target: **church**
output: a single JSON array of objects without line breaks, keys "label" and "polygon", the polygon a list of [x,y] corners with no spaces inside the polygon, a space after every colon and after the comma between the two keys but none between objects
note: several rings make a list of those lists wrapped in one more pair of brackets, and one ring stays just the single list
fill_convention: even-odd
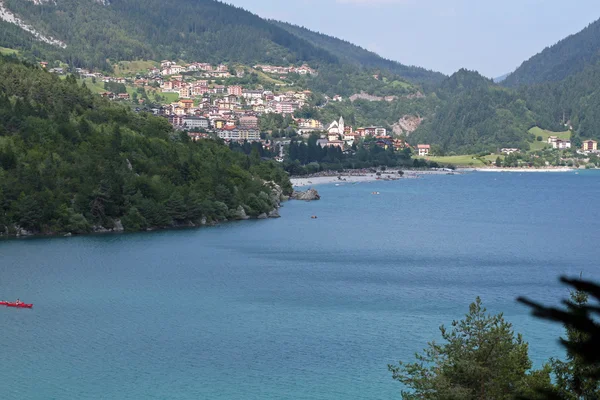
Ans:
[{"label": "church", "polygon": [[343,117],[341,116],[339,120],[340,121],[336,121],[332,122],[327,131],[328,133],[328,139],[331,140],[338,140],[341,135],[344,135],[345,129],[345,125]]}]

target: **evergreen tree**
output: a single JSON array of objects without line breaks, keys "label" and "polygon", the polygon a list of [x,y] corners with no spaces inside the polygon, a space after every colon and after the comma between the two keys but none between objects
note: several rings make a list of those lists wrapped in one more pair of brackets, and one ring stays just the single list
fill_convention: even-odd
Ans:
[{"label": "evergreen tree", "polygon": [[469,312],[463,320],[453,322],[450,330],[440,326],[443,344],[431,342],[422,354],[416,354],[417,362],[388,365],[394,379],[406,385],[410,390],[402,392],[402,398],[408,400],[478,400],[482,399],[513,400],[517,395],[532,393],[535,387],[550,387],[549,367],[539,371],[531,371],[532,363],[528,355],[528,346],[519,334],[515,336],[511,323],[506,322],[502,314],[490,315],[483,306],[480,297],[469,308]]}]

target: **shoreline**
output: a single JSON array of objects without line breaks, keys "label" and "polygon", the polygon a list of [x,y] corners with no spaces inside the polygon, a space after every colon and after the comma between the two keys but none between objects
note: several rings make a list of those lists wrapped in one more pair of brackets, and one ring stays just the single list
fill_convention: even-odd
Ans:
[{"label": "shoreline", "polygon": [[398,170],[389,170],[384,172],[379,176],[374,173],[353,174],[343,173],[321,176],[303,177],[299,176],[290,178],[293,187],[298,188],[329,184],[355,184],[379,181],[395,181],[405,179],[414,179],[418,178],[422,175],[437,175],[460,174],[460,172],[441,171],[429,170],[419,171],[403,170],[404,175],[398,175]]},{"label": "shoreline", "polygon": [[546,173],[569,172],[575,171],[579,170],[577,168],[565,167],[558,167],[554,168],[484,168],[464,169],[463,171],[489,172],[515,172]]}]

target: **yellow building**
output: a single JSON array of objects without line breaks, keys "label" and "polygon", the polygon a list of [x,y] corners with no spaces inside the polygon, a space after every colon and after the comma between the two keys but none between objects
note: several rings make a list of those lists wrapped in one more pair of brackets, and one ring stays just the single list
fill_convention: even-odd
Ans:
[{"label": "yellow building", "polygon": [[597,146],[598,142],[593,140],[587,140],[585,142],[584,140],[582,147],[584,152],[585,151],[597,151]]}]

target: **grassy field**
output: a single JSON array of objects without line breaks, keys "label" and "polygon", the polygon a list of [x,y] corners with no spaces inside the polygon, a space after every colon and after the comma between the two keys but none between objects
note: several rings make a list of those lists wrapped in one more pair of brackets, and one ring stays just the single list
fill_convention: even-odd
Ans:
[{"label": "grassy field", "polygon": [[3,55],[7,55],[14,54],[18,55],[19,53],[19,51],[17,50],[8,48],[0,47],[0,54]]},{"label": "grassy field", "polygon": [[89,89],[94,93],[102,93],[106,91],[104,88],[104,83],[100,80],[98,78],[94,84],[91,78],[86,78],[79,81],[81,82],[79,83],[84,82],[87,88]]},{"label": "grassy field", "polygon": [[113,65],[114,71],[114,76],[128,76],[133,75],[139,72],[146,73],[148,69],[159,66],[159,64],[153,61],[123,61]]},{"label": "grassy field", "polygon": [[554,132],[542,129],[538,127],[534,127],[529,130],[529,133],[533,134],[536,138],[540,135],[543,139],[541,142],[536,140],[535,142],[531,143],[531,151],[541,150],[545,148],[549,148],[551,146],[546,142],[550,136],[556,136],[560,139],[571,139],[571,131],[558,132]]},{"label": "grassy field", "polygon": [[[434,161],[440,164],[447,165],[465,166],[472,167],[481,167],[485,165],[480,159],[474,158],[476,156],[470,155],[459,155],[459,156],[429,157],[419,157],[417,156],[413,158],[425,159],[429,161]],[[486,157],[492,161],[489,157],[492,157],[494,162],[497,156],[488,156]]]}]

